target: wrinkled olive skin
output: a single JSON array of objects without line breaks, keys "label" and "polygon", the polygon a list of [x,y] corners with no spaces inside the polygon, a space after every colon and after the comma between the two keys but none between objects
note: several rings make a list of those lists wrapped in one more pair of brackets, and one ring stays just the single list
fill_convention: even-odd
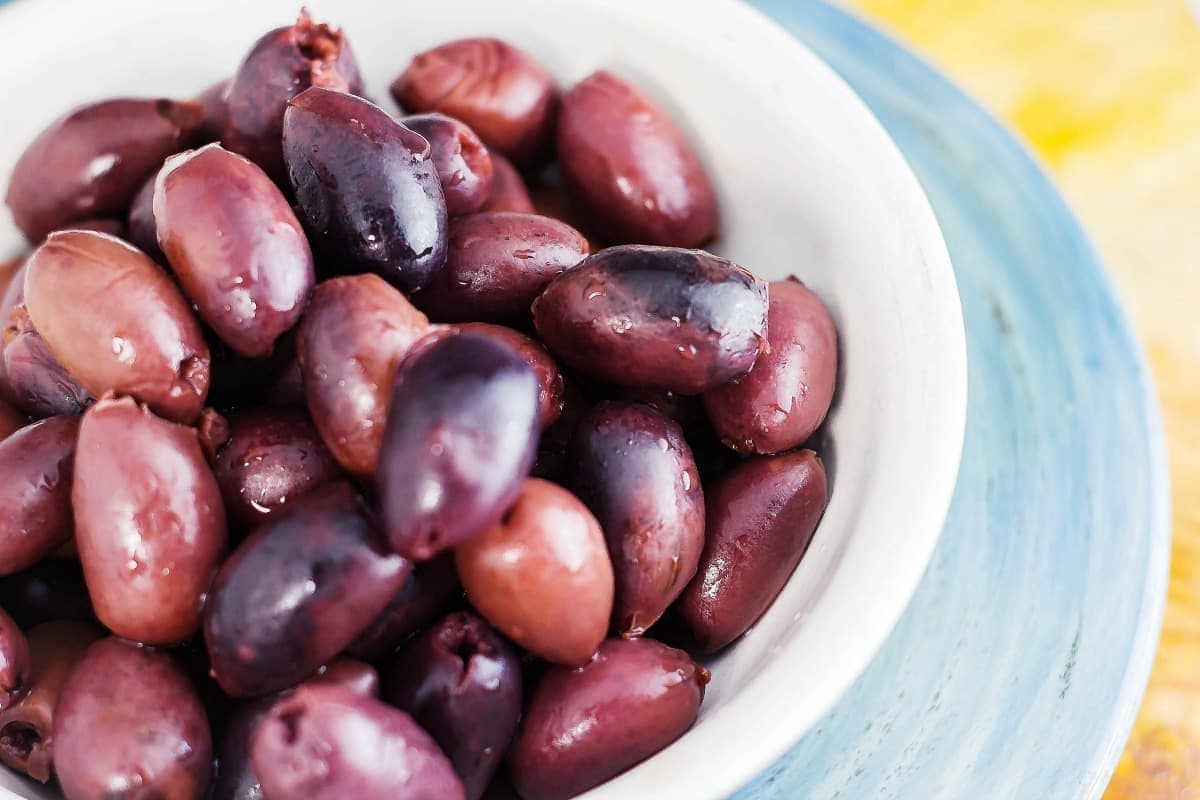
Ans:
[{"label": "wrinkled olive skin", "polygon": [[28,424],[29,420],[27,416],[4,400],[0,398],[0,442],[1,442]]},{"label": "wrinkled olive skin", "polygon": [[700,394],[749,371],[767,341],[767,285],[739,265],[702,251],[643,246],[617,246],[600,251],[554,279],[532,305],[538,335],[558,357],[584,373],[615,384],[670,390],[683,394]]},{"label": "wrinkled olive skin", "polygon": [[126,221],[126,239],[158,263],[166,265],[166,258],[159,245],[153,207],[153,200],[158,171],[155,171],[139,190],[132,201]]},{"label": "wrinkled olive skin", "polygon": [[0,713],[8,708],[29,689],[32,675],[30,648],[25,635],[10,616],[0,608]]},{"label": "wrinkled olive skin", "polygon": [[[225,90],[223,130],[220,139],[223,146],[253,161],[278,183],[286,183],[286,172],[281,144],[284,114],[289,100],[313,85],[340,92],[360,92],[362,88],[358,67],[348,42],[340,30],[313,21],[307,12],[302,10],[296,23],[269,31],[256,42],[241,63]],[[208,114],[215,108],[210,104]]]},{"label": "wrinkled olive skin", "polygon": [[4,332],[3,360],[9,388],[17,405],[32,417],[39,419],[51,416],[80,414],[95,401],[94,396],[75,379],[56,358],[43,338],[35,329],[24,305],[15,308],[10,316],[11,324]]},{"label": "wrinkled olive skin", "polygon": [[253,767],[261,779],[264,795],[272,800],[389,800],[464,800],[463,787],[451,765],[431,737],[404,712],[375,699],[354,694],[341,686],[309,685],[277,701],[253,733],[250,750]]},{"label": "wrinkled olive skin", "polygon": [[80,426],[72,492],[77,544],[89,592],[99,619],[115,633],[129,640],[151,644],[170,644],[183,641],[198,630],[203,595],[226,547],[226,521],[219,488],[204,456],[196,430],[158,418],[127,398],[101,400],[87,412]]},{"label": "wrinkled olive skin", "polygon": [[136,192],[166,157],[190,145],[203,119],[199,104],[161,99],[113,99],[80,107],[54,122],[34,140],[15,164],[5,199],[16,223],[30,242],[37,243],[52,231],[68,227],[71,223],[101,217],[124,217]]},{"label": "wrinkled olive skin", "polygon": [[218,453],[213,468],[223,499],[231,527],[242,532],[248,531],[310,490],[341,475],[341,468],[322,442],[307,413],[301,409],[260,407],[236,411],[228,415],[229,437]]},{"label": "wrinkled olive skin", "polygon": [[493,173],[490,195],[479,211],[486,212],[501,212],[534,213],[534,206],[527,187],[521,175],[508,159],[496,152],[489,152]]},{"label": "wrinkled olive skin", "polygon": [[358,275],[326,280],[317,286],[298,330],[297,349],[309,411],[324,441],[343,468],[360,479],[370,479],[376,471],[395,369],[415,342],[428,331],[428,320],[400,293],[375,275]]},{"label": "wrinkled olive skin", "polygon": [[168,655],[108,637],[92,644],[78,661],[63,684],[54,718],[54,767],[67,800],[103,800],[117,796],[140,796],[176,800],[194,800],[204,793],[211,771],[211,735],[205,710],[187,676]]},{"label": "wrinkled olive skin", "polygon": [[50,780],[53,768],[54,736],[53,727],[56,707],[61,687],[71,669],[91,643],[101,636],[99,629],[87,623],[69,620],[55,620],[38,625],[29,631],[27,638],[31,668],[28,691],[13,704],[0,712],[0,761],[8,767],[43,783]]},{"label": "wrinkled olive skin", "polygon": [[52,553],[71,538],[74,528],[71,504],[72,481],[79,424],[78,417],[60,416],[46,419],[23,428],[0,443],[0,574],[7,575],[29,568]]},{"label": "wrinkled olive skin", "polygon": [[765,454],[790,450],[803,444],[823,422],[831,404],[835,388],[838,362],[838,340],[836,327],[827,309],[818,296],[800,282],[793,279],[771,283],[769,287],[768,346],[750,371],[729,383],[704,393],[703,403],[712,425],[724,443],[739,452]]},{"label": "wrinkled olive skin", "polygon": [[465,332],[438,341],[405,362],[397,372],[381,454],[377,485],[387,537],[394,551],[419,562],[473,538],[497,522],[512,503],[534,460],[538,430],[538,380],[533,370],[512,347],[491,336]]},{"label": "wrinkled olive skin", "polygon": [[714,652],[733,642],[761,617],[782,590],[807,549],[827,503],[827,480],[822,462],[812,450],[802,450],[775,456],[756,457],[744,462],[707,488],[707,538],[697,574],[680,598],[676,609],[704,652]]},{"label": "wrinkled olive skin", "polygon": [[376,661],[393,652],[397,646],[414,633],[428,625],[444,612],[458,593],[459,586],[452,554],[447,553],[414,566],[412,573],[384,610],[346,649],[347,654],[371,661]]},{"label": "wrinkled olive skin", "polygon": [[432,157],[443,191],[448,215],[453,217],[478,212],[491,194],[493,177],[493,167],[489,152],[472,129],[458,120],[439,113],[404,116],[400,122],[423,137],[430,143]]},{"label": "wrinkled olive skin", "polygon": [[408,713],[436,740],[463,781],[467,800],[478,800],[496,770],[517,728],[522,706],[522,681],[520,657],[515,649],[480,618],[468,612],[457,612],[446,617],[404,647],[388,671],[385,700]]},{"label": "wrinkled olive skin", "polygon": [[210,380],[210,354],[194,314],[175,284],[149,257],[120,240],[100,234],[78,231],[53,233],[30,257],[24,287],[25,303],[32,322],[61,364],[93,395],[99,397],[110,391],[131,395],[163,417],[188,424],[198,416],[206,398]]},{"label": "wrinkled olive skin", "polygon": [[213,582],[204,612],[204,635],[216,680],[231,697],[261,696],[297,684],[344,649],[382,611],[410,574],[409,562],[386,551],[363,500],[347,482],[337,481],[312,490],[283,513],[272,516],[241,544],[221,568]]},{"label": "wrinkled olive skin", "polygon": [[554,277],[579,263],[587,254],[587,242],[581,234],[567,224],[540,215],[505,212],[471,214],[451,221],[446,266],[414,300],[432,319],[441,322],[485,321],[506,324],[528,324],[531,303]]},{"label": "wrinkled olive skin", "polygon": [[456,567],[470,602],[492,625],[531,653],[552,662],[574,666],[587,663],[606,634],[613,607],[614,581],[613,570],[598,521],[578,499],[560,486],[538,479],[528,479],[502,520],[485,533],[456,550]]},{"label": "wrinkled olive skin", "polygon": [[277,339],[296,324],[307,302],[315,280],[313,257],[303,230],[284,195],[260,168],[241,156],[212,144],[169,158],[157,175],[153,211],[159,243],[180,283],[202,318],[231,349],[245,357],[260,358],[272,353]]},{"label": "wrinkled olive skin", "polygon": [[540,156],[546,148],[558,103],[558,90],[549,74],[526,53],[507,43],[493,38],[469,38],[449,42],[417,55],[391,86],[392,95],[401,106],[412,112],[437,111],[458,119],[470,126],[488,146],[516,162],[524,164]]},{"label": "wrinkled olive skin", "polygon": [[634,404],[602,403],[579,424],[572,446],[572,489],[597,517],[606,537],[616,579],[616,593],[613,622],[617,634],[640,637],[664,612],[694,576],[704,542],[705,519],[704,500],[699,474],[680,426],[649,406]]},{"label": "wrinkled olive skin", "polygon": [[710,676],[684,652],[645,638],[636,640],[606,639],[593,661],[578,669],[552,666],[541,679],[531,697],[520,730],[509,755],[509,775],[523,800],[566,800],[608,780],[665,748],[688,730],[696,718]]},{"label": "wrinkled olive skin", "polygon": [[284,117],[283,148],[288,176],[295,193],[299,211],[316,249],[324,254],[329,268],[346,273],[372,272],[410,293],[424,288],[446,261],[447,208],[429,142],[364,99],[314,86],[291,100]]},{"label": "wrinkled olive skin", "polygon": [[574,86],[563,98],[557,129],[557,151],[564,180],[573,200],[581,205],[591,223],[611,242],[696,248],[716,234],[718,219],[716,197],[702,163],[678,127],[651,100],[627,82],[606,71],[598,71]]},{"label": "wrinkled olive skin", "polygon": [[563,411],[565,386],[564,379],[554,359],[539,342],[515,329],[487,323],[463,323],[453,327],[460,333],[475,333],[490,336],[507,344],[533,369],[538,382],[538,412],[540,428],[544,430],[557,421]]},{"label": "wrinkled olive skin", "polygon": [[26,630],[52,620],[94,621],[95,617],[85,584],[81,566],[77,560],[50,558],[39,562],[29,569],[0,578],[0,605],[9,613],[22,629]]}]

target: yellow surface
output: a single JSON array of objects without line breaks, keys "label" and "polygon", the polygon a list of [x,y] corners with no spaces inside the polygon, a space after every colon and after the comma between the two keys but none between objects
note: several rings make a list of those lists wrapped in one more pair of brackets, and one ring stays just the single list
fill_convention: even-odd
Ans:
[{"label": "yellow surface", "polygon": [[1181,0],[848,0],[848,5],[874,18],[942,67],[977,98],[1020,131],[1044,159],[1112,269],[1151,360],[1165,413],[1172,477],[1174,539],[1169,594],[1163,636],[1142,711],[1104,800],[1200,798],[1200,30]]}]

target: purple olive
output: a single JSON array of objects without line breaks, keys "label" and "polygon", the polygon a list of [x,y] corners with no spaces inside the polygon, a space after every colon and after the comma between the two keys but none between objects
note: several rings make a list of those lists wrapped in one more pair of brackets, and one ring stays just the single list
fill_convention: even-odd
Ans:
[{"label": "purple olive", "polygon": [[512,328],[488,323],[472,322],[452,326],[458,333],[477,333],[493,337],[511,346],[533,370],[538,382],[538,393],[539,425],[543,430],[554,424],[562,414],[564,406],[565,381],[556,362],[543,345],[531,337]]},{"label": "purple olive", "polygon": [[72,482],[79,425],[79,417],[57,416],[27,426],[0,443],[0,574],[7,575],[32,567],[70,539],[74,531],[71,503]]},{"label": "purple olive", "polygon": [[439,113],[404,116],[401,121],[404,125],[422,136],[430,143],[433,161],[442,187],[449,217],[459,216],[479,211],[491,193],[493,169],[489,153],[472,129],[458,120]]},{"label": "purple olive", "polygon": [[63,619],[93,622],[95,616],[87,591],[81,566],[77,560],[50,558],[39,562],[29,569],[0,578],[0,605],[9,613],[22,629],[28,629],[49,621]]},{"label": "purple olive", "polygon": [[31,416],[38,419],[51,416],[80,414],[95,401],[95,397],[77,381],[55,357],[46,341],[35,329],[25,306],[16,306],[11,315],[9,327],[4,330],[3,361],[9,387],[16,404]]},{"label": "purple olive", "polygon": [[261,695],[287,688],[306,678],[343,649],[378,616],[407,577],[411,567],[402,557],[386,552],[364,501],[348,483],[339,480],[311,491],[282,514],[273,515],[240,545],[219,571],[212,584],[204,612],[204,634],[216,680],[227,693],[236,697]]},{"label": "purple olive", "polygon": [[0,443],[22,428],[29,424],[29,417],[0,397]]},{"label": "purple olive", "polygon": [[228,114],[228,109],[226,98],[232,79],[227,78],[211,85],[194,98],[194,102],[201,106],[203,113],[203,121],[198,132],[199,142],[204,143],[218,141],[221,137],[226,125]]},{"label": "purple olive", "polygon": [[406,361],[397,372],[380,461],[378,484],[387,535],[393,549],[411,559],[424,560],[447,548],[466,542],[493,525],[513,502],[533,462],[538,432],[538,380],[529,365],[510,347],[489,336],[465,332],[438,341]]},{"label": "purple olive", "polygon": [[613,777],[665,748],[689,729],[697,716],[709,675],[684,652],[646,638],[633,640],[608,639],[591,662],[577,669],[552,665],[535,688],[509,755],[510,777],[523,800],[566,800]]},{"label": "purple olive", "polygon": [[132,201],[126,221],[127,240],[160,264],[166,265],[166,259],[159,246],[153,207],[153,200],[158,171],[155,171],[139,190]]},{"label": "purple olive", "polygon": [[464,800],[463,786],[437,745],[407,714],[373,698],[362,697],[340,686],[305,686],[277,701],[254,731],[250,751],[254,770],[260,777],[265,796],[275,800],[439,800]]},{"label": "purple olive", "polygon": [[302,217],[313,238],[313,243],[334,270],[348,273],[371,272],[410,292],[424,288],[445,262],[447,241],[447,209],[428,141],[364,99],[314,86],[291,100],[284,118],[283,148],[288,174]]},{"label": "purple olive", "polygon": [[0,609],[0,713],[9,708],[29,690],[32,673],[32,667],[29,643],[25,635],[15,622],[7,613]]},{"label": "purple olive", "polygon": [[452,555],[447,553],[416,565],[411,574],[383,611],[347,648],[346,653],[371,661],[377,660],[393,652],[398,645],[411,635],[427,625],[443,613],[457,593],[459,586]]},{"label": "purple olive", "polygon": [[534,213],[534,206],[527,187],[520,174],[508,159],[496,152],[489,152],[493,168],[493,177],[491,191],[487,200],[480,211],[489,212],[505,212]]},{"label": "purple olive", "polygon": [[616,588],[613,623],[618,634],[638,637],[657,621],[695,574],[704,542],[705,517],[704,497],[697,468],[680,426],[649,406],[634,404],[602,403],[586,416],[577,430],[572,447],[572,488],[598,519],[605,534],[614,569]]},{"label": "purple olive", "polygon": [[699,394],[749,371],[767,340],[767,285],[737,264],[702,251],[648,246],[620,246],[602,250],[553,280],[533,304],[533,316],[541,340],[565,362],[589,375],[616,384],[671,390],[684,394]]}]

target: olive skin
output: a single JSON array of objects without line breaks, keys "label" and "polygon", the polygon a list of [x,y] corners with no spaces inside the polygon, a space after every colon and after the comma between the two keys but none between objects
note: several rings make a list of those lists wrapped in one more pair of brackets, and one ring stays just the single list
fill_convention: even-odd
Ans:
[{"label": "olive skin", "polygon": [[512,45],[495,38],[469,38],[449,42],[417,55],[391,86],[391,94],[401,106],[413,112],[437,111],[458,119],[469,125],[490,148],[519,163],[527,163],[539,157],[546,148],[558,103],[558,91],[550,75],[527,54]]},{"label": "olive skin", "polygon": [[284,114],[289,100],[313,85],[340,92],[359,92],[363,88],[358,67],[348,42],[340,30],[313,21],[306,10],[302,10],[296,23],[269,31],[254,44],[237,69],[224,92],[224,113],[222,134],[218,137],[225,147],[253,161],[278,183],[286,183],[286,171],[281,144]]},{"label": "olive skin", "polygon": [[702,251],[643,246],[618,246],[599,251],[551,282],[533,304],[534,321],[540,338],[564,362],[591,376],[616,384],[670,390],[686,395],[702,393],[749,371],[767,341],[767,285],[737,264]]},{"label": "olive skin", "polygon": [[534,206],[523,178],[509,160],[497,152],[489,152],[493,170],[491,191],[485,203],[479,210],[485,212],[503,212],[534,213]]},{"label": "olive skin", "polygon": [[827,480],[822,462],[812,450],[801,450],[779,455],[748,459],[707,488],[707,537],[697,573],[676,604],[679,614],[704,652],[715,652],[740,637],[769,608],[787,582],[808,547],[827,503]]},{"label": "olive skin", "polygon": [[646,638],[633,640],[609,639],[602,644],[594,660],[578,669],[550,666],[532,693],[520,730],[509,754],[509,776],[523,800],[566,800],[608,780],[665,748],[689,729],[696,718],[710,676],[684,652]]},{"label": "olive skin", "polygon": [[557,151],[563,178],[573,200],[581,206],[591,224],[610,242],[697,248],[716,233],[718,221],[716,197],[702,163],[678,127],[650,99],[627,82],[607,71],[599,71],[584,79],[564,95],[557,128]]},{"label": "olive skin", "polygon": [[516,730],[522,709],[521,660],[516,650],[480,618],[466,611],[450,615],[407,644],[398,654],[387,674],[385,700],[407,712],[432,736],[446,754],[462,780],[468,800],[478,800],[499,765]]},{"label": "olive skin", "polygon": [[205,710],[187,676],[167,654],[108,637],[92,644],[75,664],[62,686],[54,721],[54,767],[67,800],[103,800],[117,796],[141,796],[175,800],[194,800],[204,793],[211,771],[211,735]]},{"label": "olive skin", "polygon": [[265,796],[275,800],[396,800],[464,800],[463,785],[433,739],[405,713],[376,699],[359,696],[341,686],[304,686],[276,702],[253,733],[250,750],[252,764],[261,781]]},{"label": "olive skin", "polygon": [[60,416],[46,419],[23,428],[0,443],[0,574],[8,575],[31,567],[71,539],[74,530],[71,502],[72,484],[79,424],[79,417]]},{"label": "olive skin", "polygon": [[32,674],[32,668],[29,644],[25,635],[10,616],[0,608],[0,713],[9,707],[29,690]]},{"label": "olive skin", "polygon": [[467,542],[497,522],[514,499],[533,462],[538,434],[538,381],[532,369],[517,352],[494,337],[465,332],[439,340],[405,362],[396,375],[381,455],[377,484],[388,541],[397,553],[421,562],[446,549]]},{"label": "olive skin", "polygon": [[308,414],[303,409],[259,407],[230,413],[228,438],[218,452],[213,465],[214,474],[220,488],[231,527],[242,532],[247,531],[315,487],[339,477],[342,473],[336,461],[323,444]]},{"label": "olive skin", "polygon": [[530,305],[554,277],[579,263],[588,253],[587,241],[578,231],[566,224],[541,215],[491,211],[450,220],[447,265],[414,300],[431,318],[440,322],[484,321],[505,324],[527,324],[530,317]]},{"label": "olive skin", "polygon": [[24,571],[0,577],[0,604],[13,618],[22,629],[26,630],[49,621],[60,620],[95,621],[95,615],[87,591],[81,565],[76,559],[47,558]]},{"label": "olive skin", "polygon": [[400,589],[392,598],[385,609],[347,648],[347,654],[371,661],[376,661],[392,653],[401,642],[433,621],[446,610],[458,592],[459,586],[452,554],[447,553],[413,566],[413,571]]},{"label": "olive skin", "polygon": [[438,113],[403,116],[400,122],[423,137],[430,143],[432,157],[443,191],[448,215],[453,217],[478,212],[492,192],[493,166],[487,149],[470,127],[458,120]]},{"label": "olive skin", "polygon": [[53,727],[58,699],[63,683],[74,664],[101,634],[94,625],[72,620],[55,620],[38,625],[30,630],[27,637],[31,668],[31,678],[26,691],[17,701],[0,712],[0,763],[43,783],[48,782],[53,774],[53,757],[55,741]]},{"label": "olive skin", "polygon": [[477,333],[493,337],[512,347],[533,370],[538,382],[538,394],[537,399],[539,423],[542,431],[554,424],[562,413],[565,401],[565,382],[557,364],[546,348],[534,339],[512,328],[486,323],[462,323],[452,327],[458,333]]},{"label": "olive skin", "polygon": [[198,132],[199,143],[206,143],[220,140],[228,117],[228,109],[226,97],[232,78],[226,78],[211,85],[194,98],[194,102],[200,105],[203,113],[203,121]]},{"label": "olive skin", "polygon": [[484,618],[513,641],[538,656],[552,662],[577,666],[587,662],[605,637],[612,612],[614,587],[613,570],[598,521],[575,496],[555,484],[532,478],[525,481],[515,502],[494,527],[455,550],[457,570],[469,600]]},{"label": "olive skin", "polygon": [[4,331],[3,361],[10,391],[17,405],[31,416],[38,419],[58,415],[75,415],[81,413],[96,400],[65,368],[56,358],[43,338],[35,329],[24,305],[15,308],[10,316],[10,325]]},{"label": "olive skin", "polygon": [[828,311],[817,295],[801,283],[795,279],[770,283],[769,288],[768,346],[750,371],[728,383],[704,393],[703,402],[711,424],[724,443],[739,452],[765,454],[790,450],[803,444],[823,422],[832,402],[836,382],[838,359],[838,340],[836,327]]},{"label": "olive skin", "polygon": [[381,612],[406,579],[412,567],[402,558],[386,551],[364,501],[348,483],[337,480],[309,492],[284,513],[273,515],[242,543],[221,568],[211,586],[204,612],[204,635],[215,679],[226,693],[237,698],[262,695],[296,685],[338,654]]},{"label": "olive skin", "polygon": [[23,413],[0,397],[0,443],[14,433],[29,424],[29,418]]},{"label": "olive skin", "polygon": [[38,243],[49,233],[80,221],[101,217],[124,217],[136,192],[166,157],[190,145],[201,123],[202,111],[199,104],[162,99],[113,99],[79,107],[50,125],[31,143],[15,164],[5,198],[17,225],[31,243]]},{"label": "olive skin", "polygon": [[313,87],[290,100],[284,117],[283,148],[288,177],[296,197],[298,209],[317,250],[325,255],[325,262],[336,271],[347,273],[372,272],[410,293],[424,288],[446,261],[447,208],[429,142],[366,100],[339,92]]},{"label": "olive skin", "polygon": [[315,288],[310,305],[300,324],[297,340],[297,351],[307,402],[312,418],[327,447],[344,469],[359,479],[370,479],[376,471],[396,367],[416,341],[428,332],[428,320],[399,292],[375,275],[357,275],[326,280]]},{"label": "olive skin", "polygon": [[313,258],[303,230],[284,195],[258,166],[216,144],[170,157],[157,175],[153,211],[159,243],[182,287],[197,309],[201,317],[232,350],[245,357],[260,358],[272,354],[276,340],[299,320],[315,281]]},{"label": "olive skin", "polygon": [[88,589],[98,617],[111,631],[129,640],[151,644],[170,644],[183,641],[199,629],[202,599],[227,544],[226,519],[219,489],[203,453],[196,430],[158,418],[128,398],[101,400],[86,413],[80,425],[72,493],[76,539]]},{"label": "olive skin", "polygon": [[159,245],[156,221],[154,216],[153,201],[158,172],[157,169],[137,192],[132,201],[126,221],[126,239],[160,265],[166,265],[166,258]]},{"label": "olive skin", "polygon": [[606,537],[616,579],[613,625],[618,634],[638,637],[658,620],[695,574],[704,542],[705,520],[704,496],[694,459],[680,426],[648,405],[603,403],[586,416],[577,429],[572,446],[572,489],[596,516]]},{"label": "olive skin", "polygon": [[189,423],[197,418],[206,398],[210,380],[210,353],[192,309],[168,276],[146,255],[116,238],[85,231],[65,231],[52,234],[30,257],[24,287],[24,298],[31,320],[58,360],[92,395],[99,397],[110,391],[133,396],[160,415],[177,422]]}]

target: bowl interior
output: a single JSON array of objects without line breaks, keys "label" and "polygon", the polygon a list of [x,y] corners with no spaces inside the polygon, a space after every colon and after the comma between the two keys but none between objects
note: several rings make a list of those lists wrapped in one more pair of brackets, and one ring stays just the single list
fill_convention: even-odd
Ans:
[{"label": "bowl interior", "polygon": [[[669,110],[692,137],[716,184],[723,216],[716,250],[771,280],[796,275],[826,299],[840,328],[842,363],[838,396],[822,437],[822,453],[833,476],[830,504],[806,558],[772,609],[747,636],[711,665],[714,674],[699,722],[690,734],[646,763],[587,795],[591,797],[722,798],[767,765],[814,723],[859,674],[893,626],[925,569],[949,504],[962,444],[966,375],[962,322],[952,270],[932,212],[902,157],[858,98],[815,56],[767,19],[732,0],[696,4],[683,0],[563,0],[550,4],[534,0],[451,0],[422,4],[359,0],[317,0],[311,11],[346,28],[374,99],[394,110],[385,88],[415,52],[448,39],[471,35],[499,35],[531,51],[566,85],[601,67],[631,78]],[[295,18],[297,0],[211,0],[202,4],[19,0],[0,12],[9,62],[33,78],[8,83],[6,124],[0,128],[0,184],[27,142],[51,120],[76,103],[116,95],[191,95],[229,74],[258,34]],[[0,214],[0,257],[21,252],[22,243],[6,214]],[[0,785],[29,798],[53,796],[0,771]]]}]

